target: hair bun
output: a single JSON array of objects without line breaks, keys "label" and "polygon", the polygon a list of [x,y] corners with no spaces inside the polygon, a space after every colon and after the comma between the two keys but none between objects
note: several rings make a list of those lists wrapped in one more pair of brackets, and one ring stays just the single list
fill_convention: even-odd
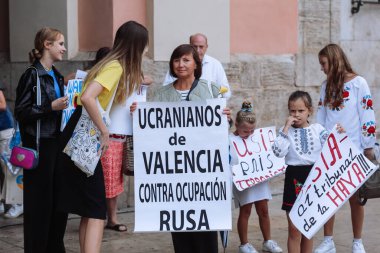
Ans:
[{"label": "hair bun", "polygon": [[252,102],[246,101],[245,100],[242,104],[241,111],[249,112],[253,112],[253,107],[251,103]]}]

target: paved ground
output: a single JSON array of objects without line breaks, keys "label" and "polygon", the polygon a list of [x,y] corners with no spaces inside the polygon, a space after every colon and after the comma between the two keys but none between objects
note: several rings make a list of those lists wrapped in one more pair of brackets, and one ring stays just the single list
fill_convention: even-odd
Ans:
[{"label": "paved ground", "polygon": [[[111,253],[121,252],[134,253],[159,252],[172,253],[172,247],[170,233],[133,233],[134,215],[133,208],[122,208],[119,215],[121,222],[127,224],[130,232],[122,233],[106,230],[105,229],[102,247],[102,252]],[[272,236],[286,252],[287,228],[287,224],[285,213],[280,209],[282,198],[282,190],[283,178],[278,178],[271,184],[273,196],[273,200],[269,202],[272,226]],[[364,243],[367,253],[380,253],[380,200],[369,200],[366,206],[366,215],[363,238]],[[7,220],[0,216],[0,253],[23,253],[22,217],[12,220]],[[335,241],[338,253],[342,253],[351,252],[351,245],[352,237],[349,207],[347,203],[339,212],[336,218],[335,237]],[[72,216],[69,220],[65,239],[67,252],[79,252],[78,233],[78,227],[79,221],[78,217]],[[257,216],[253,212],[249,228],[249,237],[251,242],[256,248],[261,250],[262,237],[260,233]],[[239,210],[233,209],[233,219],[234,229],[230,233],[229,240],[229,244],[225,252],[231,253],[236,252],[239,244],[238,235],[236,229],[236,221]],[[322,238],[322,232],[320,231],[315,238],[315,245],[319,244]],[[219,252],[223,252],[222,245]]]}]

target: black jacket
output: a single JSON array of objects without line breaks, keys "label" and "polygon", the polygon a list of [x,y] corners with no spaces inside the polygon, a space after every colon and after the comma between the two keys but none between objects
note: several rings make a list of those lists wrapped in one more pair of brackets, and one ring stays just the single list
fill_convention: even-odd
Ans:
[{"label": "black jacket", "polygon": [[[36,101],[37,95],[36,91],[37,81],[36,70],[33,68],[29,68],[24,72],[19,81],[16,91],[15,116],[19,123],[21,135],[27,134],[29,135],[36,136],[36,123],[39,118],[41,121],[41,127],[40,134],[41,138],[53,138],[59,136],[62,111],[53,111],[51,106],[52,102],[57,98],[55,92],[53,79],[45,70],[39,61],[37,60],[31,65],[38,70],[38,74],[40,79],[41,89],[41,105],[37,106]],[[63,77],[53,66],[53,70],[57,79],[62,96],[64,94],[63,89],[64,81]]]}]

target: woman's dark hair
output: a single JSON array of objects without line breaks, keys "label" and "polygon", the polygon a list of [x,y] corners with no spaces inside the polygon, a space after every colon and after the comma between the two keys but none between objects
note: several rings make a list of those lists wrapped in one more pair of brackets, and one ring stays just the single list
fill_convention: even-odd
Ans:
[{"label": "woman's dark hair", "polygon": [[195,48],[189,44],[183,44],[174,49],[174,50],[171,56],[169,64],[170,70],[170,75],[177,78],[177,76],[174,71],[173,65],[173,61],[182,57],[183,55],[192,54],[194,60],[196,64],[196,68],[194,72],[194,75],[196,79],[200,78],[202,74],[202,63],[197,52]]},{"label": "woman's dark hair", "polygon": [[111,48],[109,47],[101,47],[101,49],[100,47],[96,53],[96,55],[94,61],[92,62],[92,66],[93,66],[105,57],[111,50]]},{"label": "woman's dark hair", "polygon": [[294,92],[289,96],[288,103],[288,108],[290,108],[290,103],[295,101],[299,99],[303,99],[302,100],[307,108],[311,111],[309,112],[313,112],[312,100],[310,94],[307,92],[299,90],[298,90]]}]

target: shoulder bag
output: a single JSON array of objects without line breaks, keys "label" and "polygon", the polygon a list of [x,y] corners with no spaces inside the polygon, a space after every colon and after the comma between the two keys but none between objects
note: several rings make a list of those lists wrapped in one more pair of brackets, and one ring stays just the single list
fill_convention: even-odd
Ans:
[{"label": "shoulder bag", "polygon": [[[101,154],[99,154],[100,145],[100,132],[90,117],[87,111],[82,106],[82,113],[77,124],[76,125],[71,137],[63,151],[64,153],[68,155],[77,167],[85,173],[88,177],[93,175],[100,158]],[[101,115],[103,121],[107,127],[110,125],[110,121],[109,114],[116,92],[117,88],[116,88],[110,101],[105,111],[99,103],[98,97],[96,99],[96,103],[99,111]]]},{"label": "shoulder bag", "polygon": [[[29,170],[34,169],[38,166],[39,155],[40,137],[40,120],[37,120],[36,146],[37,150],[20,146],[15,146],[13,147],[11,152],[10,163],[15,166],[18,167]],[[36,75],[37,79],[36,83],[37,97],[37,105],[41,105],[41,88],[40,81],[38,73],[38,71],[34,66],[33,68],[32,66],[28,68],[32,68],[36,70]]]}]

